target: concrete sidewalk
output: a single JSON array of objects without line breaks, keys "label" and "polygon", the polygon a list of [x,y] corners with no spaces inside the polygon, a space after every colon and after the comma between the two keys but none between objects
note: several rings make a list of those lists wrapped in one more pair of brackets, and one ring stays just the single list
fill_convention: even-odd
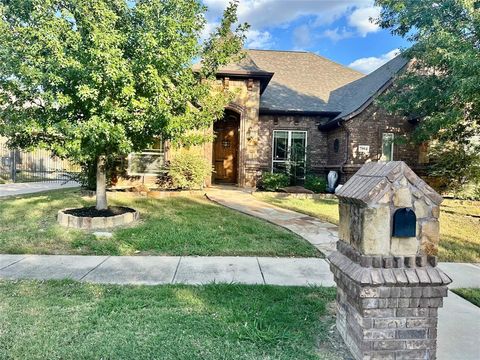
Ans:
[{"label": "concrete sidewalk", "polygon": [[[204,284],[213,282],[294,286],[314,285],[319,286],[335,286],[328,262],[324,259],[316,258],[298,258],[193,256],[88,256],[66,255],[0,255],[0,279],[37,279],[41,280],[58,279],[68,279],[98,283],[127,284],[172,284],[176,283],[187,284]],[[454,279],[449,288],[470,287],[480,288],[480,266],[454,263],[440,263],[439,267]]]},{"label": "concrete sidewalk", "polygon": [[4,184],[0,184],[0,197],[15,196],[28,194],[41,192],[45,191],[61,189],[66,188],[72,188],[81,186],[77,182],[71,181],[65,184],[64,181],[56,181],[54,182],[43,182],[21,183]]},{"label": "concrete sidewalk", "polygon": [[206,189],[206,196],[213,201],[224,206],[252,216],[256,217],[285,228],[297,234],[309,242],[324,254],[328,255],[335,250],[336,244],[338,240],[338,227],[335,225],[307,215],[274,206],[258,200],[249,192],[235,187],[213,187]]},{"label": "concrete sidewalk", "polygon": [[[0,280],[37,279],[41,280],[56,279],[70,279],[86,282],[108,284],[144,284],[148,285],[165,284],[180,284],[233,283],[304,286],[308,285],[335,286],[327,260],[314,258],[221,257],[180,257],[158,256],[79,256],[57,255],[0,255]],[[443,308],[439,309],[438,342],[438,360],[476,360],[480,358],[480,344],[477,337],[480,332],[480,309],[449,291]],[[454,278],[452,287],[464,287],[468,278],[468,286],[480,287],[480,265],[440,263],[440,267]]]},{"label": "concrete sidewalk", "polygon": [[230,283],[306,286],[308,285],[335,286],[327,261],[317,258],[279,258],[257,257],[181,257],[159,256],[80,256],[58,255],[0,255],[0,279],[16,280],[21,279],[37,279],[41,280],[56,279],[70,279],[94,283],[127,284],[145,284],[149,285],[164,284],[204,284],[213,282]]}]

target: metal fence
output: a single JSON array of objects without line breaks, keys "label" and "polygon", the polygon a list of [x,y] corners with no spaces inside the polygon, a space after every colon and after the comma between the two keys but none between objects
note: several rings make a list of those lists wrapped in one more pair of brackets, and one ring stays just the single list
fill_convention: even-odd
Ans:
[{"label": "metal fence", "polygon": [[54,157],[50,151],[40,149],[29,152],[22,151],[8,148],[5,139],[0,138],[0,182],[32,182],[55,181],[69,181],[74,175],[79,173],[80,168],[71,164],[67,161]]}]

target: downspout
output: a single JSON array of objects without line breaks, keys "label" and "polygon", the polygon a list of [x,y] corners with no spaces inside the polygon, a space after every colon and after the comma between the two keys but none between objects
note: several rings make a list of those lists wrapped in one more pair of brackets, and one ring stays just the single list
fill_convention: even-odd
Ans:
[{"label": "downspout", "polygon": [[345,122],[346,121],[339,120],[338,124],[344,129],[346,134],[345,141],[345,158],[344,162],[340,165],[340,172],[341,174],[345,174],[344,167],[347,163],[349,159],[349,150],[350,136],[350,132],[348,128],[346,127]]}]

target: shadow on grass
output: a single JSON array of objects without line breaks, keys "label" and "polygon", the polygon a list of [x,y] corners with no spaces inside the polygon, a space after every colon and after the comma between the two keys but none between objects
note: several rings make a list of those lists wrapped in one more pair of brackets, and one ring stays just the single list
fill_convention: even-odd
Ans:
[{"label": "shadow on grass", "polygon": [[139,210],[141,221],[129,227],[114,229],[112,238],[98,238],[87,232],[63,228],[55,221],[59,209],[91,205],[95,199],[82,198],[77,190],[63,190],[9,199],[0,204],[0,252],[14,253],[63,254],[131,255],[137,254],[156,255],[224,255],[301,256],[316,257],[321,255],[310,243],[286,230],[258,219],[247,216],[212,203],[201,197],[174,197],[163,199],[154,199],[137,197],[126,194],[109,194],[110,204],[132,207]]}]

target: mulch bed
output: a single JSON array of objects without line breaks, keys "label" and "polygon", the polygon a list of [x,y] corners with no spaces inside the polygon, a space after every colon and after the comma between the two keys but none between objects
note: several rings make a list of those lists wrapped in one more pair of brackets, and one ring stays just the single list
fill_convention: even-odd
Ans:
[{"label": "mulch bed", "polygon": [[105,210],[97,210],[93,205],[92,207],[88,207],[73,209],[65,210],[64,213],[78,217],[89,217],[93,218],[102,217],[111,217],[128,213],[132,213],[136,210],[126,207],[112,206]]}]

